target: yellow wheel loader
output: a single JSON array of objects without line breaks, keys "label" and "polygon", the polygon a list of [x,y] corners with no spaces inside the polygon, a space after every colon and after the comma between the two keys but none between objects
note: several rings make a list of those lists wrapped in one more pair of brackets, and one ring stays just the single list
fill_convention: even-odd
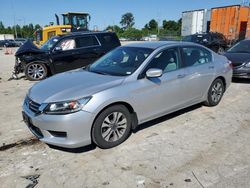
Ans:
[{"label": "yellow wheel loader", "polygon": [[57,25],[54,25],[52,21],[50,25],[51,26],[46,26],[35,31],[35,44],[39,46],[41,45],[49,39],[54,36],[66,34],[70,32],[83,31],[88,31],[88,24],[90,20],[90,15],[87,13],[83,13],[70,12],[62,14],[63,18],[63,25],[60,25],[59,19],[58,15],[55,14],[57,23]]}]

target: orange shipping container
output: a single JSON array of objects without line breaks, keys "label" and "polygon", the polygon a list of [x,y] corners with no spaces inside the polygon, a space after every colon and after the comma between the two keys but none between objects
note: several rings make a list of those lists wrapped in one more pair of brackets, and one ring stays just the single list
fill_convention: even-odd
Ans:
[{"label": "orange shipping container", "polygon": [[[224,34],[225,37],[230,41],[234,41],[239,39],[243,39],[247,36],[250,36],[250,21],[248,25],[248,23],[250,14],[250,7],[248,6],[233,5],[233,6],[220,7],[214,8],[211,9],[211,16],[210,31],[214,32],[218,32]],[[248,28],[249,25],[249,30]]]}]

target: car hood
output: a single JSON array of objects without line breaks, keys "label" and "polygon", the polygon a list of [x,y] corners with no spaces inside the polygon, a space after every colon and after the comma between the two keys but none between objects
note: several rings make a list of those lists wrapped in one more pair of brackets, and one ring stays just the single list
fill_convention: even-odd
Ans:
[{"label": "car hood", "polygon": [[228,52],[223,55],[225,56],[231,61],[234,66],[236,66],[241,65],[241,64],[246,62],[250,62],[250,53],[228,53]]},{"label": "car hood", "polygon": [[34,101],[40,104],[45,103],[63,101],[78,99],[90,96],[98,92],[121,84],[124,79],[124,77],[111,76],[98,74],[82,70],[76,71],[71,71],[59,74],[35,84],[29,91],[28,96]]},{"label": "car hood", "polygon": [[42,50],[35,45],[31,40],[28,40],[16,51],[15,56],[20,56],[24,54],[31,53],[36,53],[36,54],[40,53],[44,53],[47,51]]}]

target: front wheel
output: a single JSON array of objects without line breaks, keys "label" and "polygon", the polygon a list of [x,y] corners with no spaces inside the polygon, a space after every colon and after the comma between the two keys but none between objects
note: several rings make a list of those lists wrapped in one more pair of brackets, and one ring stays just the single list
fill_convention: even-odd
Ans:
[{"label": "front wheel", "polygon": [[215,106],[219,104],[219,102],[220,102],[225,90],[225,88],[224,84],[222,80],[218,78],[219,79],[214,80],[210,87],[207,95],[207,99],[205,103],[205,105],[210,106]]},{"label": "front wheel", "polygon": [[48,73],[47,67],[43,63],[39,62],[34,62],[27,64],[25,68],[25,74],[27,79],[31,81],[36,81],[41,80],[47,77],[47,73]]},{"label": "front wheel", "polygon": [[120,144],[125,141],[128,137],[130,133],[131,129],[131,115],[127,108],[125,106],[121,105],[116,105],[108,108],[101,112],[97,118],[93,126],[92,133],[92,138],[95,144],[99,147],[105,149],[111,148],[116,146]]}]

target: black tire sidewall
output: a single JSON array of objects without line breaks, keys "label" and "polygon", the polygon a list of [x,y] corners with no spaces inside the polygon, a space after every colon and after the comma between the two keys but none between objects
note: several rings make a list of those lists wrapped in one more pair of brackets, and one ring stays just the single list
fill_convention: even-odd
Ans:
[{"label": "black tire sidewall", "polygon": [[[223,82],[222,80],[218,78],[219,79],[214,80],[209,89],[208,93],[207,100],[206,104],[209,106],[215,106],[219,104],[222,98],[225,91],[225,87]],[[212,91],[212,87],[218,82],[220,82],[222,86],[223,92],[222,90],[222,95],[219,100],[220,101],[215,102],[213,101],[211,95]]]},{"label": "black tire sidewall", "polygon": [[[120,144],[125,141],[128,137],[131,131],[131,123],[132,125],[131,115],[127,108],[125,106],[121,105],[116,105],[109,107],[101,112],[96,119],[93,125],[92,132],[92,139],[95,144],[99,147],[103,149],[106,149],[114,147]],[[123,136],[118,140],[114,142],[108,142],[102,138],[101,127],[103,122],[106,117],[112,113],[113,112],[120,112],[124,114],[127,120],[127,128]]]},{"label": "black tire sidewall", "polygon": [[[28,80],[33,81],[37,81],[42,80],[46,78],[48,74],[48,70],[45,64],[41,62],[30,62],[32,63],[28,63],[25,67],[25,75]],[[45,71],[45,72],[42,78],[40,79],[34,79],[28,75],[27,70],[28,72],[28,67],[32,65],[33,64],[38,64],[42,66],[43,66],[43,67]]]}]

